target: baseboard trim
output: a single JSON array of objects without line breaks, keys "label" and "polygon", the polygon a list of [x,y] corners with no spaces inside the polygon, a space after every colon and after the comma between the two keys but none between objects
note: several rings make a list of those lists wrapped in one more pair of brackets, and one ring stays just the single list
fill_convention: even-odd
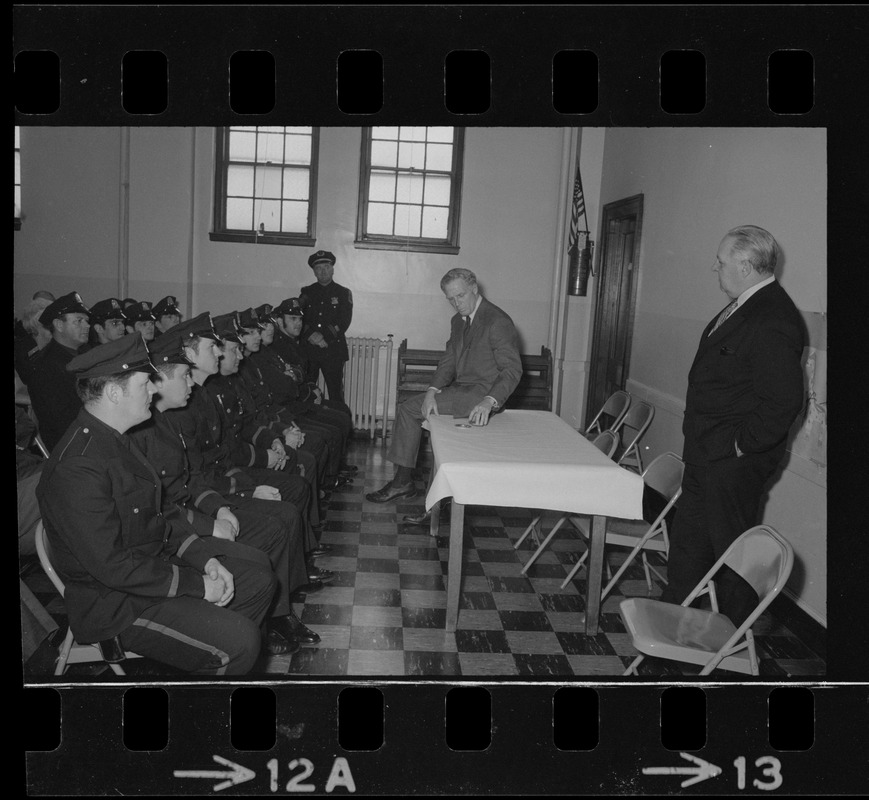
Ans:
[{"label": "baseboard trim", "polygon": [[823,625],[796,602],[791,596],[783,592],[770,604],[769,610],[772,615],[792,632],[822,660],[827,661],[827,630]]}]

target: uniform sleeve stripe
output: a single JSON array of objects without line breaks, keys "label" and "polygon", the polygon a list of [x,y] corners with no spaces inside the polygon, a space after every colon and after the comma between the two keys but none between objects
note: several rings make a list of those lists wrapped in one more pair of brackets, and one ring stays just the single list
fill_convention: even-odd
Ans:
[{"label": "uniform sleeve stripe", "polygon": [[167,596],[170,598],[174,598],[177,594],[180,582],[180,572],[177,565],[172,564],[173,576],[172,581]]},{"label": "uniform sleeve stripe", "polygon": [[177,556],[181,557],[186,550],[193,542],[199,538],[196,534],[191,534],[180,546],[177,551]]}]

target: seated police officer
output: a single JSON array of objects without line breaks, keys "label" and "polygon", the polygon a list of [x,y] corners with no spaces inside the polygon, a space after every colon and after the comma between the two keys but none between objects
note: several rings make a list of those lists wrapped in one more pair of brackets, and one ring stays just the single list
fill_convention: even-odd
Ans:
[{"label": "seated police officer", "polygon": [[163,298],[154,305],[152,311],[155,317],[155,337],[160,335],[165,332],[170,328],[180,323],[182,315],[175,296],[170,295]]},{"label": "seated police officer", "polygon": [[146,301],[141,301],[129,305],[124,308],[127,319],[126,329],[128,333],[132,333],[136,332],[140,333],[147,344],[155,338],[155,326],[156,318],[153,313],[152,304]]},{"label": "seated police officer", "polygon": [[260,653],[262,624],[278,583],[265,554],[237,543],[211,537],[201,538],[182,518],[168,522],[161,512],[161,478],[125,432],[150,417],[153,367],[141,336],[135,334],[95,348],[73,359],[68,365],[84,406],[47,463],[37,491],[53,564],[65,584],[65,601],[73,634],[80,643],[114,642],[116,651],[129,650],[185,671],[211,675],[240,675],[251,671]]},{"label": "seated police officer", "polygon": [[94,346],[107,343],[127,335],[126,327],[127,319],[120,300],[116,298],[108,298],[93,305],[90,310],[90,344]]}]

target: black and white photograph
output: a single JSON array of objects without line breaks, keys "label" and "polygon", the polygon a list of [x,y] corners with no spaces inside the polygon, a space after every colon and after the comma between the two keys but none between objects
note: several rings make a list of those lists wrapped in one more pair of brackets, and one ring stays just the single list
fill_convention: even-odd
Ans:
[{"label": "black and white photograph", "polygon": [[865,100],[855,95],[861,10],[844,7],[333,6],[15,6],[13,283],[20,655],[27,793],[628,794],[744,791],[849,794],[862,739],[834,733],[866,727],[865,680],[855,680],[865,642],[856,539],[853,475],[838,465],[828,538],[828,265],[859,251]]}]

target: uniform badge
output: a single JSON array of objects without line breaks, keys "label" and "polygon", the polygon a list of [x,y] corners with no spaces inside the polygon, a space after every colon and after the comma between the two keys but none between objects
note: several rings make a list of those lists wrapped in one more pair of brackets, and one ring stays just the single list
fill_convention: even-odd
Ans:
[{"label": "uniform badge", "polygon": [[333,306],[337,306],[339,301],[337,297],[333,296],[332,298],[331,296],[331,302]]}]

